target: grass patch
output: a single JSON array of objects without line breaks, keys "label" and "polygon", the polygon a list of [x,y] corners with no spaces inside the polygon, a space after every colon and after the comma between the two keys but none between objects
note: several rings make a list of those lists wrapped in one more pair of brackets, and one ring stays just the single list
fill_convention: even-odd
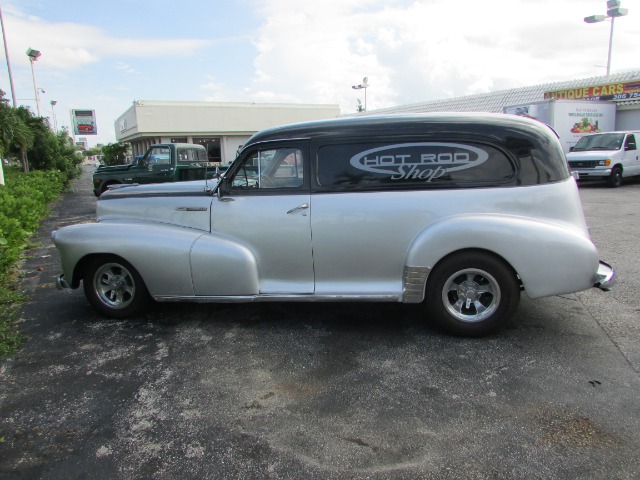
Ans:
[{"label": "grass patch", "polygon": [[8,275],[0,275],[0,358],[5,357],[15,352],[26,339],[24,335],[19,332],[16,323],[21,306],[26,296],[19,291],[19,280],[12,278]]}]

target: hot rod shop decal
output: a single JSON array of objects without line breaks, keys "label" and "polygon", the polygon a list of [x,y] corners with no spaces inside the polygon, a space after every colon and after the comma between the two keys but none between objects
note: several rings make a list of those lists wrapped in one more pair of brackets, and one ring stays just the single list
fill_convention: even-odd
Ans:
[{"label": "hot rod shop decal", "polygon": [[443,176],[448,172],[473,168],[482,164],[489,158],[488,153],[479,148],[457,143],[409,143],[389,145],[372,149],[359,153],[351,158],[350,164],[357,169],[374,173],[389,175],[392,180],[424,180],[429,182]]}]

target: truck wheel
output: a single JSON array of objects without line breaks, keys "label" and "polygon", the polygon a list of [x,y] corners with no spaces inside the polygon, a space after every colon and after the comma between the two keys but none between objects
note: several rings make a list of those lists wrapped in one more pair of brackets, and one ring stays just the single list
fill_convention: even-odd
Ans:
[{"label": "truck wheel", "polygon": [[112,185],[116,184],[119,182],[115,182],[111,181],[112,182],[108,182],[102,185],[100,191],[100,195],[101,195],[106,191],[107,191],[109,186]]},{"label": "truck wheel", "polygon": [[622,185],[622,181],[623,173],[621,167],[617,166],[615,167],[614,167],[610,175],[607,180],[610,187],[612,188],[616,188],[621,186]]},{"label": "truck wheel", "polygon": [[430,315],[443,330],[454,335],[476,337],[488,334],[505,325],[512,317],[519,303],[520,295],[519,283],[513,270],[501,260],[484,252],[474,251],[467,251],[454,254],[446,258],[437,265],[429,276],[426,293],[426,303]]},{"label": "truck wheel", "polygon": [[95,309],[106,317],[120,319],[130,317],[141,312],[148,303],[150,298],[146,287],[140,275],[128,262],[115,256],[102,256],[93,259],[86,264],[83,274],[83,285],[86,297]]}]

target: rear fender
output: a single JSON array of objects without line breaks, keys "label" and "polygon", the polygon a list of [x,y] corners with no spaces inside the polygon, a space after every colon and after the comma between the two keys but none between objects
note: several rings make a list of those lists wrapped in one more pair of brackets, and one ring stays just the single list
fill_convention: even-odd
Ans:
[{"label": "rear fender", "polygon": [[501,257],[515,272],[520,278],[528,296],[532,298],[576,292],[593,287],[599,263],[597,250],[584,231],[578,228],[513,216],[503,215],[475,214],[450,217],[437,222],[424,229],[413,239],[405,262],[408,268],[423,268],[429,271],[443,258],[457,251],[472,249],[481,249]]}]

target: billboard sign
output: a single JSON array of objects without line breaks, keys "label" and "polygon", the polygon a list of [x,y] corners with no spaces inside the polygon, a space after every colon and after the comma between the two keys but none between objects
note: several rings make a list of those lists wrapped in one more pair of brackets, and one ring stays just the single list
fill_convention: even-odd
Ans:
[{"label": "billboard sign", "polygon": [[564,151],[568,152],[571,146],[575,145],[580,138],[586,134],[613,131],[615,127],[616,104],[612,102],[559,100],[551,99],[527,104],[509,106],[504,108],[504,113],[519,115],[534,119],[551,126],[559,136]]},{"label": "billboard sign", "polygon": [[640,100],[640,82],[622,82],[610,84],[605,84],[588,87],[581,87],[562,90],[545,92],[544,97],[546,99],[591,100],[610,100],[617,101]]},{"label": "billboard sign", "polygon": [[75,135],[96,135],[97,133],[95,110],[77,109],[71,110],[73,130]]}]

